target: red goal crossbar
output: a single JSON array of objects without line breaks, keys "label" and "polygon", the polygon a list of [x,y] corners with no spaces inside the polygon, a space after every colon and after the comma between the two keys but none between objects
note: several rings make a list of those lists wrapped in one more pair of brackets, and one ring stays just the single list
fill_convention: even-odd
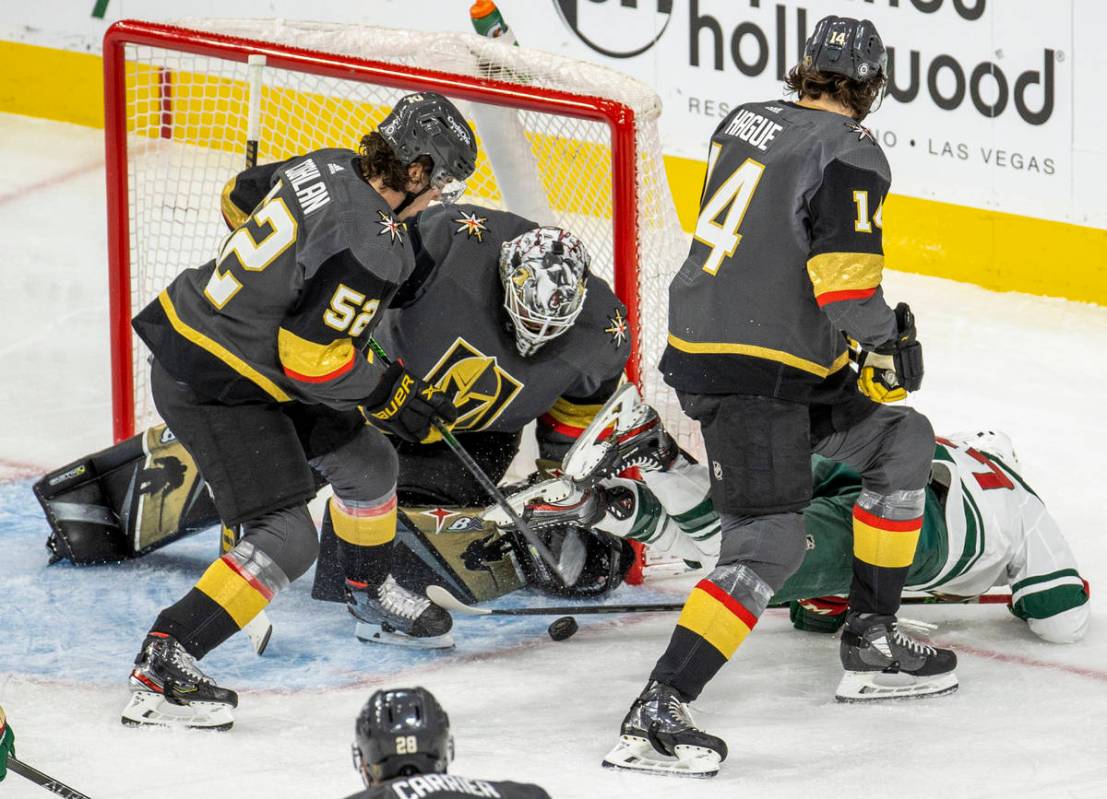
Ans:
[{"label": "red goal crossbar", "polygon": [[[125,20],[113,24],[104,35],[104,90],[109,269],[109,311],[112,377],[113,431],[116,442],[135,435],[133,357],[131,290],[126,77],[126,45],[143,45],[246,63],[251,54],[265,55],[267,66],[333,78],[367,82],[407,91],[433,90],[458,99],[607,123],[611,134],[612,206],[615,291],[627,308],[627,320],[632,334],[627,376],[640,386],[639,348],[638,225],[636,126],[634,111],[622,103],[603,98],[393,64],[141,21]],[[162,138],[172,136],[172,75],[167,69],[158,79],[164,90],[161,98]]]}]

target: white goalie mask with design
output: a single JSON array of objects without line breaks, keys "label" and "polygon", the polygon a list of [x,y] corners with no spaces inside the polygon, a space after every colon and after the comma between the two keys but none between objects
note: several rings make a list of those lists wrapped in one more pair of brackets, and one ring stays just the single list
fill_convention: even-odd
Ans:
[{"label": "white goalie mask with design", "polygon": [[517,351],[524,356],[531,355],[548,342],[566,332],[573,324],[583,308],[590,257],[582,241],[572,233],[557,227],[539,227],[504,243],[501,248],[499,268],[505,294],[504,306],[513,323]]}]

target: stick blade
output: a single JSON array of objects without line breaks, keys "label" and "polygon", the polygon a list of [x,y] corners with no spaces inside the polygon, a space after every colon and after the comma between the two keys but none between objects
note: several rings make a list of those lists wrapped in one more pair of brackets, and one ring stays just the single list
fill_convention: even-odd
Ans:
[{"label": "stick blade", "polygon": [[429,585],[425,592],[428,599],[436,605],[446,610],[463,615],[471,615],[478,616],[489,615],[493,612],[489,609],[473,607],[462,602],[447,590],[437,585]]}]

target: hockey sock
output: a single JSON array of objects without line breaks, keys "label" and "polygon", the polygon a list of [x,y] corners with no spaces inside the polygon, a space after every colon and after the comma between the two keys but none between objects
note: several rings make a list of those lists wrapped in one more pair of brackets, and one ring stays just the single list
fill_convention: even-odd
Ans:
[{"label": "hockey sock", "polygon": [[328,508],[338,542],[339,558],[347,580],[375,588],[384,581],[391,569],[393,544],[396,533],[397,505],[394,487],[384,496],[372,501],[360,501],[342,500],[336,496],[329,500]]},{"label": "hockey sock", "polygon": [[772,592],[771,587],[744,563],[718,567],[696,585],[687,599],[667,648],[652,672],[651,679],[672,686],[689,701],[696,699],[706,684],[731,657],[755,625],[769,602]]},{"label": "hockey sock", "polygon": [[900,606],[902,590],[913,560],[922,525],[921,515],[905,519],[888,518],[865,509],[859,501],[853,508],[853,578],[848,604],[853,611],[894,616]]},{"label": "hockey sock", "polygon": [[171,635],[177,639],[192,656],[201,658],[251,621],[289,581],[283,570],[264,552],[247,541],[242,541],[211,565],[192,589],[179,601],[160,613],[150,631]]}]

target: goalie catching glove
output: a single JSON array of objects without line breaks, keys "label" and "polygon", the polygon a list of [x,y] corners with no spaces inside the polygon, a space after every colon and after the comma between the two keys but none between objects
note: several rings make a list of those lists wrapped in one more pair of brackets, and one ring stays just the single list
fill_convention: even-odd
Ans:
[{"label": "goalie catching glove", "polygon": [[873,351],[862,350],[856,355],[859,368],[858,386],[861,392],[875,402],[886,403],[901,401],[911,392],[918,390],[921,386],[924,370],[921,344],[916,340],[916,329],[914,316],[907,303],[899,303],[894,310],[898,334],[891,340],[879,346]]},{"label": "goalie catching glove", "polygon": [[457,409],[450,398],[438,388],[409,373],[398,363],[393,363],[387,368],[373,393],[367,398],[362,408],[365,417],[371,424],[404,440],[414,442],[428,440],[432,433],[432,420],[437,416],[447,427],[457,420]]}]

